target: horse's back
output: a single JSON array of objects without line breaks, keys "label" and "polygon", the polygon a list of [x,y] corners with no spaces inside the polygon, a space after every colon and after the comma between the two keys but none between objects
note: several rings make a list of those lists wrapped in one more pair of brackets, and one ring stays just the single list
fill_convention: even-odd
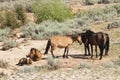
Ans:
[{"label": "horse's back", "polygon": [[71,37],[65,36],[53,36],[50,38],[51,42],[51,46],[52,44],[58,46],[56,47],[61,47],[61,48],[69,45],[70,43],[71,45],[73,41],[72,41]]}]

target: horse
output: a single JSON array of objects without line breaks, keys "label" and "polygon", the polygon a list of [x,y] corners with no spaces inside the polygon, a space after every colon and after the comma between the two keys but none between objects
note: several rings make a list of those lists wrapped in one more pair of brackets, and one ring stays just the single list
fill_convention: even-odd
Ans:
[{"label": "horse", "polygon": [[[63,58],[68,58],[68,54],[70,45],[72,45],[74,41],[78,41],[78,42],[81,46],[82,43],[81,36],[79,36],[75,34],[74,35],[70,35],[60,36],[53,36],[48,39],[46,47],[44,54],[48,54],[48,51],[51,46],[51,53],[54,59],[55,57],[53,53],[53,51],[57,48],[65,48],[64,51]],[[66,56],[65,54],[66,52]]]},{"label": "horse", "polygon": [[[89,47],[89,43],[91,46],[91,50],[92,54],[91,55],[91,59],[93,56],[93,45],[95,45],[96,56],[97,58],[97,46],[99,46],[100,52],[100,59],[102,59],[103,51],[105,48],[105,55],[108,55],[109,45],[109,35],[107,33],[99,32],[96,33],[90,30],[86,31],[83,35],[82,38],[84,37],[84,39],[82,39],[83,41],[85,45],[85,49],[87,46],[87,48],[90,55]],[[86,49],[85,50],[85,56],[86,54]]]},{"label": "horse", "polygon": [[[89,44],[88,43],[88,39],[86,38],[86,34],[84,33],[78,33],[79,36],[80,34],[82,41],[83,45],[84,43],[84,47],[85,51],[84,49],[85,53],[85,56],[90,55]],[[87,55],[87,51],[88,49],[88,53]]]},{"label": "horse", "polygon": [[24,57],[20,59],[18,63],[18,64],[15,65],[23,66],[24,64],[28,65],[32,64],[32,60],[28,57],[24,58]]},{"label": "horse", "polygon": [[39,51],[39,50],[35,48],[31,48],[31,49],[28,55],[26,55],[26,56],[31,58],[33,61],[37,61],[41,60],[42,56],[41,51]]}]

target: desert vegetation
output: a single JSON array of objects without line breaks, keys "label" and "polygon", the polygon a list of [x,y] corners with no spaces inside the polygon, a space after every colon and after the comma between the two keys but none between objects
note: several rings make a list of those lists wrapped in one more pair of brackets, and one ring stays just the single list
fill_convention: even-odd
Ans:
[{"label": "desert vegetation", "polygon": [[[97,80],[95,79],[102,80],[119,80],[120,78],[120,22],[120,0],[65,0],[0,0],[0,57],[1,55],[0,64],[0,79],[3,80],[13,80],[17,79],[32,80],[30,79],[39,80],[44,80],[42,79],[51,80],[55,79],[60,80],[74,80]],[[83,45],[81,47],[76,41],[70,48],[70,54],[68,59],[65,59],[61,58],[62,52],[64,52],[60,50],[56,50],[54,54],[58,56],[58,58],[52,58],[50,53],[46,56],[42,55],[43,56],[41,61],[33,62],[33,64],[28,66],[29,65],[19,67],[14,64],[17,63],[19,59],[27,54],[31,47],[34,47],[40,49],[42,53],[44,52],[47,40],[48,39],[52,36],[57,35],[66,35],[85,32],[87,30],[92,30],[96,32],[104,32],[109,34],[110,40],[110,48],[108,56],[103,56],[103,60],[99,60],[96,58],[90,59],[90,57],[88,56],[81,56],[84,54],[84,50]],[[28,18],[32,18],[34,20],[32,21],[28,20]],[[75,13],[72,11],[76,10],[77,9]],[[28,76],[32,76],[29,79]],[[33,14],[35,15],[30,15],[28,14]],[[99,50],[98,48],[98,52],[99,54]]]}]

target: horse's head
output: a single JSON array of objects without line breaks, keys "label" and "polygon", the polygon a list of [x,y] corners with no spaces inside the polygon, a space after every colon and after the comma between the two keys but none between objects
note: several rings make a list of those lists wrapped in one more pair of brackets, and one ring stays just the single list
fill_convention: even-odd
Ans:
[{"label": "horse's head", "polygon": [[29,51],[28,55],[25,56],[28,57],[33,58],[35,53],[35,48],[31,48],[30,53]]},{"label": "horse's head", "polygon": [[77,35],[77,40],[80,45],[82,44],[82,37],[79,35]]}]

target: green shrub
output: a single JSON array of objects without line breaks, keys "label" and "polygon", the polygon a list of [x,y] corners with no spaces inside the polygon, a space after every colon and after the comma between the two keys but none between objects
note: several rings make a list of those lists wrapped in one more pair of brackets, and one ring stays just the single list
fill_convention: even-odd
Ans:
[{"label": "green shrub", "polygon": [[0,68],[7,68],[9,66],[8,62],[4,61],[5,60],[0,60]]},{"label": "green shrub", "polygon": [[115,3],[119,3],[120,1],[120,0],[114,0]]},{"label": "green shrub", "polygon": [[5,17],[2,12],[1,14],[0,12],[0,28],[4,28],[5,23],[6,19],[5,21]]},{"label": "green shrub", "polygon": [[94,5],[95,4],[95,0],[84,0],[83,4],[84,3],[86,5]]},{"label": "green shrub", "polygon": [[72,14],[70,9],[64,4],[59,0],[43,0],[45,1],[41,0],[36,0],[36,2],[32,5],[32,9],[35,14],[37,18],[37,23],[39,23],[46,20],[51,20],[64,21],[65,19],[72,18],[73,15]]},{"label": "green shrub", "polygon": [[98,3],[102,4],[102,3],[106,4],[110,3],[111,0],[99,0]]},{"label": "green shrub", "polygon": [[114,21],[113,21],[110,23],[108,23],[107,28],[107,29],[111,29],[120,27],[120,21],[116,20]]},{"label": "green shrub", "polygon": [[112,7],[116,10],[118,15],[120,15],[120,5],[113,5]]},{"label": "green shrub", "polygon": [[2,50],[7,50],[11,48],[19,46],[18,45],[18,43],[14,40],[10,39],[6,39],[3,41],[4,43]]},{"label": "green shrub", "polygon": [[26,19],[26,17],[24,9],[22,6],[23,5],[15,5],[15,12],[16,10],[18,21],[19,19],[22,23],[23,25],[25,23]]},{"label": "green shrub", "polygon": [[55,70],[60,68],[60,64],[61,64],[59,60],[55,60],[53,57],[50,57],[47,59],[48,69],[52,70],[50,69]]},{"label": "green shrub", "polygon": [[16,23],[17,19],[16,14],[14,12],[10,11],[6,11],[5,14],[5,20],[6,20],[4,24],[5,28],[6,26],[12,28],[13,29],[17,27],[17,21]]},{"label": "green shrub", "polygon": [[85,26],[86,26],[85,22],[76,18],[75,19],[69,20],[62,23],[59,22],[45,21],[40,24],[30,23],[26,25],[21,27],[21,29],[25,35],[25,37],[31,38],[34,39],[47,39],[52,36],[57,35],[62,35],[73,34],[77,31],[78,32],[80,32],[85,28],[83,27],[83,29],[82,30],[82,26]]},{"label": "green shrub", "polygon": [[87,68],[89,69],[93,66],[89,63],[85,62],[81,62],[74,68],[78,69],[82,69]]},{"label": "green shrub", "polygon": [[114,61],[114,64],[120,66],[120,56],[118,59]]},{"label": "green shrub", "polygon": [[10,28],[6,28],[4,29],[0,29],[0,41],[2,42],[3,41],[10,36],[11,29]]},{"label": "green shrub", "polygon": [[91,8],[93,9],[89,8],[91,9],[86,9],[85,11],[81,11],[75,16],[78,18],[86,17],[87,20],[91,20],[88,22],[93,21],[91,22],[97,21],[110,20],[115,18],[119,16],[120,14],[120,5],[119,4],[115,4],[117,5],[108,6],[104,8]]},{"label": "green shrub", "polygon": [[104,62],[103,64],[102,62],[102,66],[106,68],[111,68],[115,67],[113,62]]}]

